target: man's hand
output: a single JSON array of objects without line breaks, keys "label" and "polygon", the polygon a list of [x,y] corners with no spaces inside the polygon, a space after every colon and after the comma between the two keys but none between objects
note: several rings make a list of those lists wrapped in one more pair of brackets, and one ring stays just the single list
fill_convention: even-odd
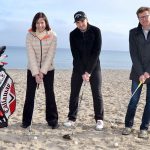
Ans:
[{"label": "man's hand", "polygon": [[150,78],[150,74],[148,72],[144,72],[144,74],[139,77],[139,81],[143,83],[144,83],[146,79]]},{"label": "man's hand", "polygon": [[146,79],[144,75],[142,75],[139,77],[139,81],[143,83],[144,83]]},{"label": "man's hand", "polygon": [[146,79],[150,78],[150,75],[147,71],[146,73],[145,71],[144,76]]},{"label": "man's hand", "polygon": [[83,81],[85,81],[89,82],[90,78],[91,75],[87,72],[85,72],[82,76]]}]

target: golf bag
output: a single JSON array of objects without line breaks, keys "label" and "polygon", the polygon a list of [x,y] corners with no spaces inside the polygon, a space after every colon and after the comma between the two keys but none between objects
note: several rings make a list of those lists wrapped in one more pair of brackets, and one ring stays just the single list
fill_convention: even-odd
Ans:
[{"label": "golf bag", "polygon": [[[0,128],[7,127],[8,125],[8,119],[10,115],[12,115],[15,110],[16,106],[16,98],[14,85],[13,81],[10,76],[6,73],[5,69],[3,68],[4,64],[3,62],[0,62],[1,66],[0,64]],[[0,47],[0,58],[3,57],[1,56],[4,51],[7,48],[3,46],[4,47]]]}]

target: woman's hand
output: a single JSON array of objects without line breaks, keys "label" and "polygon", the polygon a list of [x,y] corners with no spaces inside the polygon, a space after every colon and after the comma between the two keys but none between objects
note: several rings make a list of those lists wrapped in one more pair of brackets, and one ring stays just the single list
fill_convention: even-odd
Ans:
[{"label": "woman's hand", "polygon": [[43,77],[42,79],[38,73],[36,76],[35,74],[35,79],[37,84],[39,84],[43,81]]},{"label": "woman's hand", "polygon": [[42,80],[43,80],[44,74],[41,72],[39,72],[39,75]]}]

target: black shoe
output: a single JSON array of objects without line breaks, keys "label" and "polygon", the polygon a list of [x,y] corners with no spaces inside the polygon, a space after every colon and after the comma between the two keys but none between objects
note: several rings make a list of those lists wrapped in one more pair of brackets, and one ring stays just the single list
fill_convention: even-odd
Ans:
[{"label": "black shoe", "polygon": [[52,125],[50,124],[47,125],[49,126],[53,129],[57,129],[59,126],[58,122],[57,124]]},{"label": "black shoe", "polygon": [[51,125],[52,129],[56,129],[59,128],[59,124],[57,124],[52,126]]},{"label": "black shoe", "polygon": [[31,125],[22,124],[19,126],[23,128],[27,128]]}]

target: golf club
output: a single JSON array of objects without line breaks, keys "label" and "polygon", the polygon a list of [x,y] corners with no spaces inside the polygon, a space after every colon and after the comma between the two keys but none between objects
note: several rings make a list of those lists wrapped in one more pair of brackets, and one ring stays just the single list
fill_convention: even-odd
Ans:
[{"label": "golf club", "polygon": [[[29,135],[33,134],[32,133],[32,129],[33,119],[31,119],[31,124],[29,128]],[[36,106],[36,101],[34,101],[34,109]],[[38,83],[36,88],[37,88],[38,91],[39,87],[39,85]]]},{"label": "golf club", "polygon": [[[83,97],[86,85],[86,82],[83,82],[83,85],[81,94],[78,106],[77,111],[77,115],[79,111],[80,110],[81,102],[83,99]],[[67,140],[72,140],[72,137],[71,137],[73,134],[73,130],[74,132],[75,127],[74,127],[71,132],[71,134],[67,134],[63,135],[63,138]]]},{"label": "golf club", "polygon": [[[113,120],[115,121],[110,121],[112,127],[115,127],[114,123],[115,125],[116,123],[117,118],[118,120],[118,115],[119,117],[121,113],[116,113],[115,118]],[[142,84],[142,82],[140,82],[135,90],[134,90],[133,94],[132,94],[130,99],[134,96],[137,91]],[[118,100],[120,105],[120,109],[121,111],[123,107],[122,106],[122,102],[121,104],[120,100]]]},{"label": "golf club", "polygon": [[131,98],[132,100],[132,98],[135,94],[136,92],[142,84],[142,82],[140,82],[135,90],[131,96],[130,100]]}]

